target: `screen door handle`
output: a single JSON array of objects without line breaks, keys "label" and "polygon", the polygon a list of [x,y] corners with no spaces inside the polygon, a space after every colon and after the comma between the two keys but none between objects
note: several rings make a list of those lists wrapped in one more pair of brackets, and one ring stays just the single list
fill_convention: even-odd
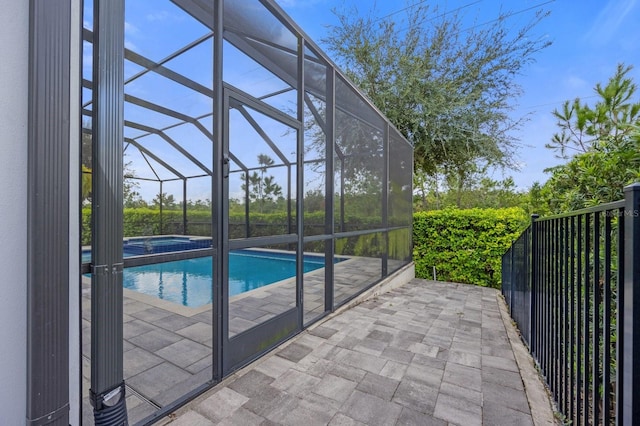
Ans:
[{"label": "screen door handle", "polygon": [[228,154],[224,154],[223,157],[222,161],[223,171],[223,176],[224,178],[228,178],[230,170],[230,162]]}]

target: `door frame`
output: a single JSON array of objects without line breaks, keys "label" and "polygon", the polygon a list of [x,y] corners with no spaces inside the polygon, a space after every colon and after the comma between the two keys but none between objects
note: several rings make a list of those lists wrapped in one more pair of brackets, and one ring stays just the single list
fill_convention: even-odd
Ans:
[{"label": "door frame", "polygon": [[[229,169],[230,157],[229,112],[235,102],[246,106],[297,131],[297,152],[295,165],[297,173],[301,173],[300,167],[302,155],[300,151],[301,142],[302,124],[298,121],[275,108],[230,85],[223,84],[223,117],[222,166],[219,171],[222,182],[222,230],[224,243],[219,252],[222,260],[218,263],[222,268],[222,279],[220,283],[222,296],[221,310],[222,326],[222,372],[225,376],[258,358],[276,346],[302,330],[302,269],[300,263],[303,259],[298,226],[293,227],[296,232],[281,235],[245,238],[230,240],[228,231],[229,221]],[[240,249],[272,244],[285,244],[296,243],[296,303],[294,307],[240,333],[229,338],[229,277],[228,264],[230,251]],[[303,190],[298,183],[300,179],[296,177],[296,200],[302,200],[301,191]],[[296,221],[302,220],[296,213]]]}]

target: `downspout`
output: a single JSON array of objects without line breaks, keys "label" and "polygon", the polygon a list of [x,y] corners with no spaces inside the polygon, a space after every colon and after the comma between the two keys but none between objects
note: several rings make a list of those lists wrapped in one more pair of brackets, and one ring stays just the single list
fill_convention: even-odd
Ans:
[{"label": "downspout", "polygon": [[29,4],[29,62],[28,157],[27,234],[27,366],[26,425],[69,425],[69,279],[70,147],[70,81],[71,21],[72,17],[71,2],[62,0],[32,0]]}]

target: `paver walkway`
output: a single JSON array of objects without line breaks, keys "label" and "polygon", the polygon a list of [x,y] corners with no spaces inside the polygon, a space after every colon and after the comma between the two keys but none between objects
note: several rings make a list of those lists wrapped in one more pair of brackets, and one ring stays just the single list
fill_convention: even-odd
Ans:
[{"label": "paver walkway", "polygon": [[[392,425],[526,425],[554,423],[548,399],[531,405],[520,374],[522,363],[517,364],[512,345],[522,345],[515,341],[513,330],[506,331],[511,324],[503,322],[498,291],[487,288],[414,279],[405,285],[336,315],[308,330],[248,367],[238,372],[210,391],[161,422],[172,426],[223,425]],[[526,388],[543,385],[529,381]]]},{"label": "paver walkway", "polygon": [[[129,421],[134,425],[151,415],[160,408],[172,403],[189,391],[212,380],[212,369],[213,331],[211,326],[213,318],[211,304],[193,308],[174,303],[132,290],[123,289],[123,356]],[[289,279],[233,296],[229,302],[229,334],[233,336],[295,306],[296,298],[295,279]],[[334,302],[339,304],[380,279],[382,271],[382,259],[350,256],[347,260],[334,264]],[[89,401],[91,362],[91,280],[87,277],[82,277],[83,314],[83,426],[93,426],[93,410]],[[325,282],[324,267],[304,274],[304,319],[307,323],[324,313]],[[404,262],[388,259],[388,268],[392,271],[399,269]],[[149,279],[144,284],[160,293],[158,279]],[[164,284],[170,286],[176,284],[176,277],[165,273]],[[187,299],[189,289],[183,288],[181,293]],[[180,278],[178,285],[187,284]]]}]

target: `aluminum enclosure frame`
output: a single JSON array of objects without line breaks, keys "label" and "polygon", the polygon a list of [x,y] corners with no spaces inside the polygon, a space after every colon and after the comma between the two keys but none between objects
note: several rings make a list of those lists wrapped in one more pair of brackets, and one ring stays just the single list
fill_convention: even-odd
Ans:
[{"label": "aluminum enclosure frame", "polygon": [[[29,208],[29,395],[34,396],[47,389],[46,399],[31,399],[27,416],[31,424],[69,424],[69,255],[68,240],[59,237],[69,235],[70,186],[59,183],[69,181],[69,131],[72,85],[92,91],[92,102],[79,103],[79,114],[92,119],[93,166],[92,171],[92,259],[83,271],[92,273],[91,306],[91,398],[98,412],[114,390],[121,390],[120,398],[124,398],[122,275],[126,266],[180,258],[212,255],[214,279],[211,336],[213,341],[211,379],[186,391],[181,397],[140,422],[150,424],[223,379],[227,375],[364,292],[409,261],[410,252],[390,267],[390,234],[396,231],[406,232],[403,249],[410,249],[411,220],[409,212],[398,224],[390,217],[391,169],[397,165],[390,163],[391,137],[406,145],[407,154],[411,146],[372,103],[364,97],[273,0],[255,0],[296,37],[296,49],[288,51],[273,41],[263,40],[225,28],[224,0],[213,0],[207,3],[184,0],[173,0],[209,26],[211,32],[174,52],[174,58],[205,41],[212,40],[212,91],[172,70],[162,61],[154,61],[124,47],[124,0],[94,0],[96,24],[92,30],[85,29],[81,38],[93,44],[93,80],[71,81],[69,52],[60,46],[73,44],[69,0],[32,0],[30,101],[29,172],[30,181]],[[187,230],[187,182],[192,178],[211,178],[211,220],[212,247],[201,251],[127,260],[122,258],[123,218],[122,205],[123,151],[134,148],[170,172],[183,187],[183,231]],[[286,234],[231,240],[228,228],[228,199],[220,200],[225,191],[225,166],[232,160],[245,174],[258,168],[245,164],[232,152],[226,153],[222,142],[228,135],[224,119],[228,107],[240,112],[288,171],[287,215],[288,228]],[[283,333],[270,347],[229,352],[228,321],[224,305],[229,297],[223,285],[230,278],[226,258],[233,248],[295,244],[296,262],[295,307],[235,339],[253,343],[261,328]],[[269,99],[295,89],[296,107],[291,117],[297,130],[295,161],[290,159],[241,105],[225,106],[223,59],[225,43],[244,50],[247,56],[264,60],[263,66],[292,87],[250,98],[265,105]],[[349,169],[372,154],[364,149],[344,150],[335,142],[340,119],[335,112],[374,130],[379,137],[374,166],[369,167],[382,204],[375,206],[376,224],[349,229],[347,191]],[[192,116],[126,92],[127,81],[154,72],[211,98],[211,114]],[[305,233],[305,123],[310,119],[309,112],[323,132],[324,158],[309,160],[320,164],[324,177],[323,222],[318,233]],[[358,240],[361,236],[374,238],[378,252],[369,256],[378,263],[377,275],[352,294],[337,297],[334,259],[344,253],[337,241]],[[211,166],[167,134],[168,128],[126,119],[123,104],[127,103],[191,124],[213,144]],[[305,318],[305,287],[303,263],[306,247],[316,245],[325,258],[322,312],[310,319]],[[136,137],[125,136],[125,127],[160,137],[191,163],[198,172],[189,174]],[[410,207],[411,170],[409,166],[399,183]],[[268,56],[269,49],[277,49],[276,55],[295,55],[295,69]],[[126,59],[145,69],[126,80],[123,70]],[[310,78],[310,67],[321,69],[325,80],[320,83]],[[201,124],[200,119],[212,116],[212,131]],[[42,319],[55,327],[55,331],[41,329]],[[350,92],[336,94],[337,82]],[[322,103],[324,111],[318,109],[311,97]],[[250,237],[248,210],[245,236]],[[54,366],[42,362],[53,359],[58,363]],[[155,174],[161,187],[166,180]],[[58,104],[46,104],[51,98]]]}]

